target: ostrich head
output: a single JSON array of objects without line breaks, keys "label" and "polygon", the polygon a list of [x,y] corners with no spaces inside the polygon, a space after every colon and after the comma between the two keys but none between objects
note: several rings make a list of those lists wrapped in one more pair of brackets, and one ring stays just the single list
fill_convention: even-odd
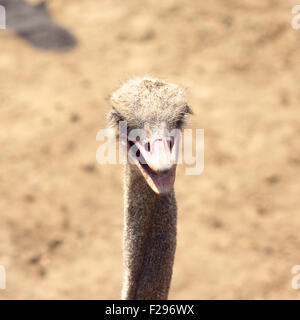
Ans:
[{"label": "ostrich head", "polygon": [[180,130],[185,123],[186,115],[192,113],[186,101],[186,93],[184,89],[176,84],[166,82],[158,79],[148,78],[134,79],[127,82],[119,89],[114,92],[111,97],[112,110],[109,114],[109,121],[112,126],[116,128],[119,137],[126,149],[131,168],[136,174],[142,175],[155,193],[160,194],[168,194],[173,188],[175,178],[176,166],[179,148],[180,134]]}]

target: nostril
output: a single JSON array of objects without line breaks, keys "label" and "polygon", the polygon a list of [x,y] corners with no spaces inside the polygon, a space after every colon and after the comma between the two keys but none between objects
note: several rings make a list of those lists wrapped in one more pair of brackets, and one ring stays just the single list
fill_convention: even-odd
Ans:
[{"label": "nostril", "polygon": [[171,138],[167,140],[167,144],[168,144],[170,150],[172,150],[174,143],[174,137],[169,137]]},{"label": "nostril", "polygon": [[170,150],[172,150],[174,143],[174,137],[171,137],[170,142]]},{"label": "nostril", "polygon": [[150,152],[150,143],[148,142],[146,143],[145,144],[145,150],[149,152]]}]

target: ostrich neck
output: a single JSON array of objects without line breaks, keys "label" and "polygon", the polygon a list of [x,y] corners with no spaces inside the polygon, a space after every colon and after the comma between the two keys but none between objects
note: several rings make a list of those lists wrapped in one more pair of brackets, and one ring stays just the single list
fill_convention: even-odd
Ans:
[{"label": "ostrich neck", "polygon": [[141,299],[145,300],[162,299],[167,299],[171,280],[176,244],[176,229],[177,209],[174,191],[164,196],[155,194],[150,188],[143,177],[133,168],[128,164],[125,169],[125,206],[124,229],[124,279],[122,297],[124,299]]}]

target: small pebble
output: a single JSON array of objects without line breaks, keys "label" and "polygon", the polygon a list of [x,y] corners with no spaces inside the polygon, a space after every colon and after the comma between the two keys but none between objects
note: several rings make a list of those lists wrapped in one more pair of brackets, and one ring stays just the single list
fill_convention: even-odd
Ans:
[{"label": "small pebble", "polygon": [[71,116],[70,121],[73,122],[78,122],[80,119],[79,115],[75,113],[74,112]]}]

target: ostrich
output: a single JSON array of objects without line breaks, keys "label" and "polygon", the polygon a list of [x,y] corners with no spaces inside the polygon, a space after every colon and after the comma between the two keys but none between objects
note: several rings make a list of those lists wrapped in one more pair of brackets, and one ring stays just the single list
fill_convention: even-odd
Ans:
[{"label": "ostrich", "polygon": [[[142,300],[167,299],[171,280],[176,243],[177,205],[173,186],[175,179],[176,163],[179,148],[180,130],[173,130],[174,135],[167,134],[173,129],[181,129],[185,123],[186,115],[192,113],[186,101],[186,93],[183,88],[175,84],[152,78],[139,78],[130,80],[112,94],[110,99],[112,108],[108,116],[110,125],[116,128],[116,134],[127,148],[128,161],[125,166],[124,193],[124,217],[123,256],[124,276],[122,294],[122,299],[129,300]],[[139,137],[132,137],[130,133],[134,131],[133,129],[140,129]],[[122,134],[120,123],[124,121],[128,124]]]}]

